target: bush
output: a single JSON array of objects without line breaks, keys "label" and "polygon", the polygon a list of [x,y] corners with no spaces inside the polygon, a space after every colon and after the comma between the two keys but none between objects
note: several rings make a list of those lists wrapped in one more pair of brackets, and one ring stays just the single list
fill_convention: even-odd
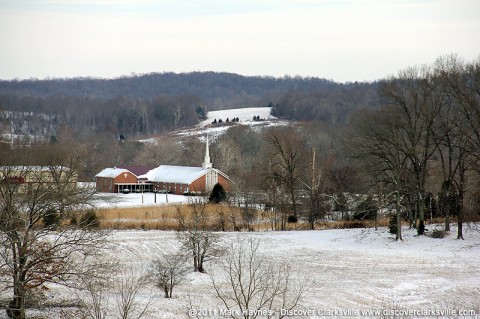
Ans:
[{"label": "bush", "polygon": [[396,216],[395,214],[391,214],[389,218],[389,233],[395,235],[397,232],[397,223]]},{"label": "bush", "polygon": [[227,195],[222,185],[218,183],[216,184],[215,184],[210,195],[209,200],[210,202],[219,203],[225,200]]},{"label": "bush", "polygon": [[90,209],[83,214],[80,220],[80,226],[90,228],[96,228],[100,226],[100,221],[95,211],[96,210]]},{"label": "bush", "polygon": [[353,217],[354,220],[375,220],[377,217],[377,208],[375,203],[372,197],[368,196],[366,200],[361,202],[357,207]]},{"label": "bush", "polygon": [[365,222],[361,221],[348,221],[341,223],[338,228],[343,229],[348,229],[363,228],[367,228],[368,226]]},{"label": "bush", "polygon": [[445,238],[447,236],[448,232],[444,230],[434,229],[430,235],[430,237],[435,238]]},{"label": "bush", "polygon": [[297,223],[298,221],[298,217],[295,215],[289,215],[287,219],[287,222],[290,223]]},{"label": "bush", "polygon": [[60,225],[61,219],[60,214],[57,210],[53,209],[49,209],[46,214],[43,218],[43,222],[45,227],[54,228],[58,227]]}]

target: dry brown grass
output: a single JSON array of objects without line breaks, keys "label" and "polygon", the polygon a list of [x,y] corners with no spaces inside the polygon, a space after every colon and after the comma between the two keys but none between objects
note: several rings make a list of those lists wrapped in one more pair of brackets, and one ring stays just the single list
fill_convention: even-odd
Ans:
[{"label": "dry brown grass", "polygon": [[[190,205],[164,205],[162,206],[153,206],[129,208],[118,208],[102,209],[97,212],[101,222],[101,228],[109,229],[177,230],[179,226],[177,219],[177,210],[188,216],[191,211]],[[271,219],[268,213],[258,210],[254,213],[258,218],[250,225],[246,225],[242,218],[242,209],[236,206],[230,206],[219,204],[207,204],[205,209],[209,219],[209,228],[214,230],[223,231],[242,231],[251,230],[255,231],[272,230]],[[374,221],[320,221],[315,224],[315,229],[363,228],[375,227]],[[287,224],[287,230],[306,230],[310,229],[310,224],[303,222],[299,222],[294,224]],[[382,227],[388,227],[388,218],[377,221],[377,226]]]},{"label": "dry brown grass", "polygon": [[[178,210],[183,214],[189,216],[192,208],[188,205],[165,205],[163,206],[151,206],[138,208],[119,208],[103,209],[98,211],[98,215],[101,221],[101,227],[105,229],[140,229],[177,230],[179,226],[176,216]],[[218,230],[234,230],[232,219],[234,215],[235,222],[241,225],[241,210],[237,207],[226,206],[224,205],[206,204],[206,213],[209,218],[209,227]]]}]

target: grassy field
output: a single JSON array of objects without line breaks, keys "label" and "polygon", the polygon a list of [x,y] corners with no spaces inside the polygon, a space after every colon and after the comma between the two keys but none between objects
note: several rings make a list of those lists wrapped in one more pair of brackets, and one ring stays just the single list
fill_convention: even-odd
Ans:
[{"label": "grassy field", "polygon": [[[179,229],[178,216],[179,213],[190,217],[192,210],[192,205],[163,205],[161,206],[127,207],[101,209],[97,211],[101,227],[105,229],[118,229],[171,230],[175,230]],[[243,208],[218,204],[205,204],[204,211],[206,221],[205,226],[213,230],[222,231],[235,231],[248,230],[252,231],[275,230],[274,222],[275,218],[279,219],[279,213],[276,217],[273,213],[251,208],[247,211]],[[374,227],[375,221],[329,221],[322,220],[315,223],[315,229],[361,228]],[[287,223],[286,230],[296,230],[310,229],[310,225],[305,221],[301,220],[296,223]],[[383,218],[377,221],[377,226],[388,226],[388,219]]]}]

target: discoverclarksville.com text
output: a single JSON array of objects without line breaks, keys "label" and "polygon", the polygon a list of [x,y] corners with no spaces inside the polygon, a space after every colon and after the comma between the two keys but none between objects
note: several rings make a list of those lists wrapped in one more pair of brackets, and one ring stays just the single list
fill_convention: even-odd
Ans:
[{"label": "discoverclarksville.com text", "polygon": [[287,316],[291,318],[300,317],[380,317],[389,316],[397,318],[406,317],[421,317],[425,318],[434,317],[449,317],[458,316],[467,319],[480,319],[475,310],[441,309],[361,309],[363,310],[355,309],[281,309],[277,310],[267,309],[229,309],[213,308],[209,309],[203,308],[193,308],[188,311],[188,315],[193,318],[200,317],[214,319],[218,318],[245,317],[268,318],[279,318]]}]

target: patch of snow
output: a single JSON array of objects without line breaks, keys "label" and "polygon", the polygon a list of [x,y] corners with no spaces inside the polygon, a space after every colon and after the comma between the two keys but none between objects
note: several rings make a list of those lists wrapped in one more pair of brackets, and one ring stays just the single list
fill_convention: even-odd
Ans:
[{"label": "patch of snow", "polygon": [[173,204],[177,203],[182,204],[191,201],[192,197],[188,196],[178,195],[173,194],[149,193],[132,193],[126,194],[118,193],[98,193],[94,202],[94,206],[97,208],[130,207],[136,207],[158,205]]},{"label": "patch of snow", "polygon": [[208,112],[207,119],[201,122],[200,125],[202,127],[212,123],[215,119],[220,120],[220,119],[225,123],[227,117],[230,121],[234,118],[238,117],[240,122],[250,122],[254,123],[253,118],[254,116],[258,116],[262,119],[267,120],[273,120],[278,118],[271,115],[272,107],[254,107],[250,108],[244,108],[232,109],[213,111]]},{"label": "patch of snow", "polygon": [[137,141],[141,143],[148,144],[157,145],[158,143],[158,142],[157,138],[148,138],[146,139],[142,139]]},{"label": "patch of snow", "polygon": [[105,168],[94,177],[113,178],[115,178],[121,174],[126,173],[130,173],[127,169],[113,168]]}]

